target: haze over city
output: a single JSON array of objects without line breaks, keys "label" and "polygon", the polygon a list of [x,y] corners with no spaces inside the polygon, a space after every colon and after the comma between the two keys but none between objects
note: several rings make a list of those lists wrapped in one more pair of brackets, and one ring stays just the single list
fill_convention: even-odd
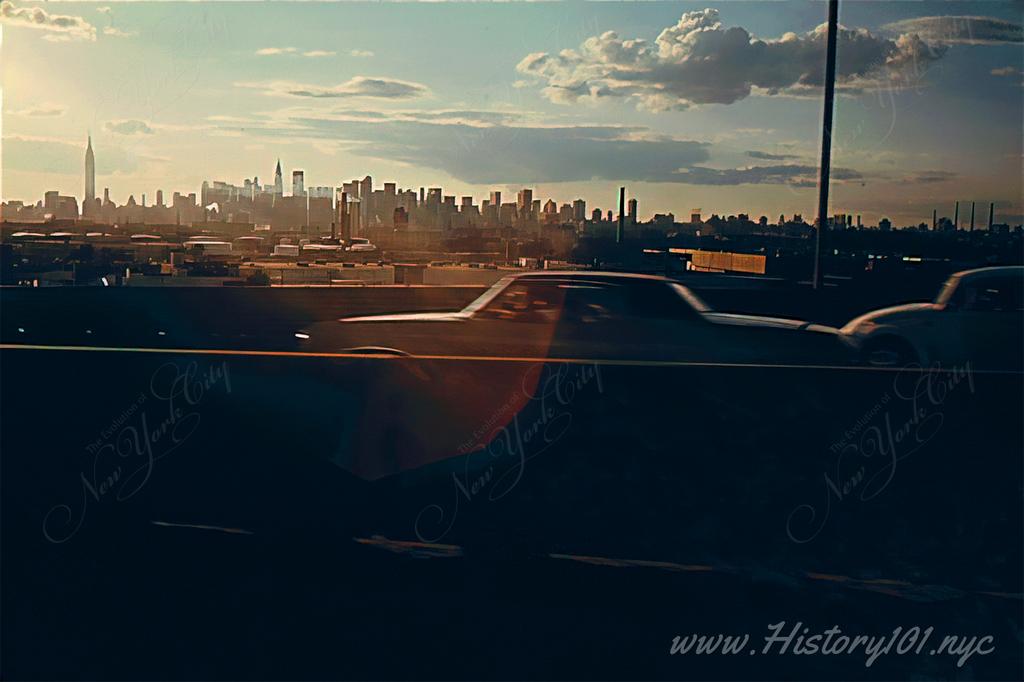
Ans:
[{"label": "haze over city", "polygon": [[[3,1],[3,198],[36,203],[48,189],[82,198],[82,152],[89,133],[96,149],[96,188],[109,187],[117,204],[157,192],[197,192],[204,180],[269,182],[279,156],[289,171],[302,168],[308,186],[335,186],[366,175],[404,187],[441,186],[445,194],[481,196],[533,187],[534,196],[613,209],[619,183],[641,199],[641,217],[702,207],[706,214],[812,214],[815,201],[824,10],[820,3],[416,4],[14,3]],[[950,216],[954,200],[994,203],[1001,221],[1021,222],[1021,9],[1010,3],[925,3],[846,3],[840,21],[831,211],[863,216],[867,225],[888,216],[897,226],[928,222],[934,208]]]}]

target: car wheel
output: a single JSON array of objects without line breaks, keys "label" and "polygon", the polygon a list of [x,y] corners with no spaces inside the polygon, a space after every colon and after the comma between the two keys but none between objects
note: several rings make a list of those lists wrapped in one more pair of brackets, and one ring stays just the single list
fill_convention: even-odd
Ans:
[{"label": "car wheel", "polygon": [[863,359],[865,364],[875,367],[902,367],[918,362],[917,353],[909,343],[902,339],[895,337],[889,337],[871,341],[866,344],[863,351]]}]

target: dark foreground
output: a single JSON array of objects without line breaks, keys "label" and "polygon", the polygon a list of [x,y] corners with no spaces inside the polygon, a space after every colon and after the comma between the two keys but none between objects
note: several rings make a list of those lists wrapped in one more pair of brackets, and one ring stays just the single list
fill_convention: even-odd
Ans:
[{"label": "dark foreground", "polygon": [[[635,679],[1019,679],[1022,674],[1021,376],[972,373],[895,373],[848,370],[456,362],[223,355],[23,350],[2,351],[3,678],[8,679],[179,679],[612,678]],[[935,628],[923,651],[880,655],[869,668],[862,652],[840,655],[762,653],[769,626],[783,621],[819,634],[836,625],[847,635],[891,636],[894,628]],[[740,655],[669,654],[675,636],[751,635]],[[959,668],[955,656],[930,653],[946,635],[993,638]]]}]

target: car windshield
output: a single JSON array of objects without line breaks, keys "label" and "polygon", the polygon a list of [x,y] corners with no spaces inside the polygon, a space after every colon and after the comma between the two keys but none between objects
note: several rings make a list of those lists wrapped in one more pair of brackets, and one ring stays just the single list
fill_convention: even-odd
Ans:
[{"label": "car windshield", "polygon": [[484,307],[512,282],[513,278],[504,278],[496,282],[484,291],[476,298],[464,307],[461,312],[468,314],[472,314],[480,310]]},{"label": "car windshield", "polygon": [[944,306],[949,305],[957,291],[961,278],[959,277],[952,277],[945,282],[936,297],[933,303]]}]

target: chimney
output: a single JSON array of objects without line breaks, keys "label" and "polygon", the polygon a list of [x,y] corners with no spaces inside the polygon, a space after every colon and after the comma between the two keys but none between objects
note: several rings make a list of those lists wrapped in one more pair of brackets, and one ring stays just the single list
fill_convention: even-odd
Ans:
[{"label": "chimney", "polygon": [[624,234],[625,204],[625,187],[620,187],[619,198],[619,212],[617,229],[616,234],[616,243],[622,243]]},{"label": "chimney", "polygon": [[971,208],[970,231],[973,232],[975,225],[975,203],[976,202],[972,201]]},{"label": "chimney", "polygon": [[959,222],[958,218],[959,214],[959,201],[955,202],[954,221],[954,229],[959,231]]},{"label": "chimney", "polygon": [[993,228],[994,214],[994,202],[990,202],[990,208],[988,222],[988,229],[990,232]]},{"label": "chimney", "polygon": [[935,231],[937,228],[937,209],[933,209],[932,224],[932,231]]}]

